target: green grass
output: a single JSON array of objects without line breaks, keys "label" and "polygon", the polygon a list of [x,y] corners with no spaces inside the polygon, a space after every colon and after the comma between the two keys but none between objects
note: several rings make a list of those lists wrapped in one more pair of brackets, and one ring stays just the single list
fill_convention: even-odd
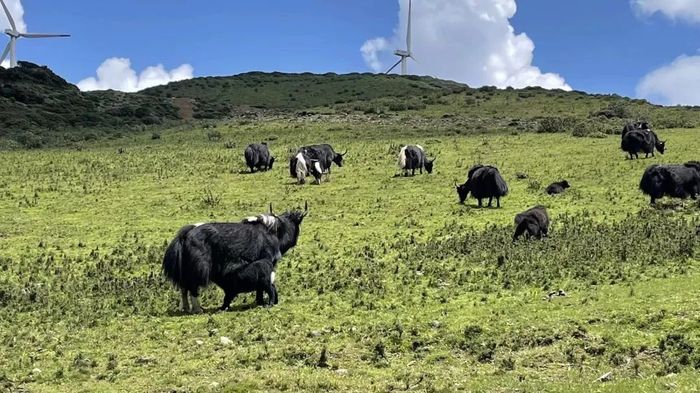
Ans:
[{"label": "green grass", "polygon": [[[565,134],[458,133],[451,129],[418,124],[423,117],[408,114],[407,125],[281,121],[217,123],[222,141],[209,142],[206,130],[181,127],[164,133],[159,141],[144,135],[86,145],[83,150],[56,149],[4,152],[0,182],[0,387],[33,391],[341,391],[582,391],[625,392],[700,389],[700,311],[698,226],[700,215],[697,202],[664,201],[663,209],[652,209],[637,187],[643,169],[652,163],[695,160],[700,147],[697,130],[660,130],[669,152],[649,160],[628,161],[619,149],[619,137],[575,138]],[[278,268],[279,305],[269,309],[250,307],[252,296],[237,298],[233,312],[190,316],[177,313],[178,295],[159,275],[163,247],[183,224],[206,221],[236,220],[265,210],[271,201],[277,211],[301,206],[306,200],[311,208],[298,246],[284,257]],[[292,184],[286,165],[289,150],[304,144],[327,141],[348,152],[346,167],[334,169],[331,180],[319,186]],[[468,168],[478,162],[498,165],[511,190],[499,209],[476,209],[474,200],[459,206],[452,181],[463,182]],[[513,215],[536,204],[547,205],[553,222],[552,237],[544,242],[511,242]],[[396,177],[396,154],[401,143],[420,143],[437,159],[435,173],[411,178]],[[279,164],[270,173],[244,174],[242,151],[246,143],[268,139]],[[543,188],[565,177],[573,186],[563,196],[547,197]],[[222,292],[211,286],[203,295],[204,308],[217,308]],[[569,296],[543,300],[548,291],[562,288]],[[316,367],[323,348],[327,348],[329,368]],[[204,204],[205,189],[221,199],[217,205]],[[593,381],[612,370],[611,382]],[[231,338],[233,345],[221,346],[220,336]]]}]

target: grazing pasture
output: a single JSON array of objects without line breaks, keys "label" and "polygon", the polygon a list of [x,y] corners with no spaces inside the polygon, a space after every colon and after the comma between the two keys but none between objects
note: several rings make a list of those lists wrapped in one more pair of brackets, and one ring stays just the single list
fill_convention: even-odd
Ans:
[{"label": "grazing pasture", "polygon": [[[339,391],[603,391],[626,392],[700,389],[700,208],[697,201],[661,200],[654,208],[638,188],[641,175],[651,163],[681,163],[700,158],[699,130],[662,130],[669,147],[662,157],[626,160],[618,137],[578,138],[563,134],[464,134],[420,128],[347,123],[268,121],[219,123],[220,141],[209,140],[206,130],[188,125],[160,133],[160,140],[144,134],[72,149],[3,152],[0,168],[0,388],[12,391]],[[306,200],[309,207],[297,246],[278,261],[275,281],[281,302],[273,308],[253,307],[255,294],[238,296],[228,312],[216,312],[224,293],[214,285],[202,291],[204,315],[185,315],[179,309],[180,296],[160,273],[163,252],[179,228],[190,223],[232,221],[266,212],[271,202],[276,212],[303,207]],[[248,173],[241,151],[251,142],[268,140],[271,153],[283,163],[301,146],[325,142],[348,150],[343,166],[318,187],[298,186],[283,164],[267,172]],[[477,163],[497,166],[510,191],[501,208],[477,208],[473,197],[461,206],[453,186]],[[512,242],[514,215],[536,205],[546,206],[551,222],[548,239]],[[415,142],[440,159],[432,174],[407,178],[397,175],[396,157],[402,145]],[[546,194],[546,184],[563,177],[576,186],[555,198]]]}]

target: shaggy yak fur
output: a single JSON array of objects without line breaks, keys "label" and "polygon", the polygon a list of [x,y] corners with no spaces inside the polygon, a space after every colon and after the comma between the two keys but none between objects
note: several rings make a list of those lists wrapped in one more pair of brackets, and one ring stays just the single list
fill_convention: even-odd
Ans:
[{"label": "shaggy yak fur", "polygon": [[645,153],[645,159],[651,154],[653,158],[655,150],[664,155],[665,147],[665,141],[660,141],[657,135],[652,131],[647,129],[645,130],[635,130],[625,133],[622,138],[621,145],[621,149],[629,154],[629,159],[639,158],[638,154],[641,152]]},{"label": "shaggy yak fur", "polygon": [[258,144],[251,144],[246,147],[244,154],[247,166],[249,167],[251,172],[255,172],[255,170],[264,171],[270,170],[272,169],[275,158],[271,156],[270,152],[266,143]]},{"label": "shaggy yak fur", "polygon": [[296,155],[290,158],[289,166],[290,172],[290,176],[297,179],[298,184],[306,184],[306,176],[312,175],[316,184],[320,184],[322,179],[323,170],[319,161],[312,159],[301,151],[299,151]]},{"label": "shaggy yak fur", "polygon": [[404,176],[408,176],[410,170],[413,177],[417,168],[422,175],[424,168],[429,175],[433,170],[434,163],[436,159],[430,160],[427,158],[423,147],[419,145],[408,145],[401,148],[399,155],[398,162],[399,168],[404,171]]},{"label": "shaggy yak fur", "polygon": [[330,174],[331,170],[331,166],[334,162],[338,167],[342,167],[344,162],[344,157],[347,153],[347,151],[343,153],[336,153],[331,145],[327,144],[321,144],[317,145],[312,145],[303,147],[298,150],[311,160],[317,160],[319,163],[321,168],[321,172]]},{"label": "shaggy yak fur", "polygon": [[187,297],[188,293],[192,302],[192,312],[203,312],[198,300],[199,290],[213,282],[224,290],[225,295],[221,310],[227,309],[237,294],[256,291],[257,295],[256,300],[259,305],[264,305],[263,292],[267,293],[268,297],[267,305],[277,304],[277,291],[274,285],[274,276],[277,263],[287,251],[296,245],[300,232],[300,226],[308,211],[308,207],[303,211],[294,211],[286,212],[278,216],[267,214],[249,218],[239,223],[210,223],[186,226],[181,229],[166,250],[162,265],[164,274],[175,286],[181,290],[183,311],[190,311]]},{"label": "shaggy yak fur", "polygon": [[508,187],[497,168],[492,166],[476,165],[469,170],[467,180],[464,184],[460,185],[455,184],[456,189],[459,197],[460,203],[464,203],[467,198],[469,193],[478,200],[478,206],[482,208],[482,199],[489,198],[488,206],[491,207],[493,198],[496,198],[497,205],[500,209],[500,198],[508,194]]},{"label": "shaggy yak fur", "polygon": [[565,189],[570,188],[570,185],[567,180],[564,180],[559,182],[555,182],[549,185],[546,190],[547,194],[551,195],[563,193]]},{"label": "shaggy yak fur", "polygon": [[540,239],[543,237],[547,237],[549,225],[549,217],[545,207],[540,205],[534,207],[516,215],[515,219],[516,229],[512,239],[515,241],[525,233],[526,238],[533,238]]},{"label": "shaggy yak fur", "polygon": [[696,161],[691,161],[681,165],[651,165],[645,171],[641,179],[639,187],[645,194],[650,196],[652,205],[656,200],[665,196],[684,199],[690,197],[695,200],[700,192],[700,162]]}]

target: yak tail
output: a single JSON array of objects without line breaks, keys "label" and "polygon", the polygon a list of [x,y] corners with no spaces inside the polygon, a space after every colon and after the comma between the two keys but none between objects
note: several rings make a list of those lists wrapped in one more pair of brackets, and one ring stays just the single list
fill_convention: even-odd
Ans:
[{"label": "yak tail", "polygon": [[505,196],[508,194],[509,190],[507,184],[500,174],[500,173],[496,172],[495,175],[495,180],[497,191],[497,195],[501,196]]},{"label": "yak tail", "polygon": [[162,268],[166,277],[177,287],[183,289],[189,289],[187,283],[189,280],[188,274],[189,270],[189,257],[187,253],[185,242],[189,232],[197,226],[193,225],[188,225],[180,229],[180,230],[175,238],[171,242],[167,248],[163,260]]},{"label": "yak tail", "polygon": [[406,150],[407,146],[405,146],[401,148],[398,158],[398,165],[400,169],[404,169],[406,166]]}]

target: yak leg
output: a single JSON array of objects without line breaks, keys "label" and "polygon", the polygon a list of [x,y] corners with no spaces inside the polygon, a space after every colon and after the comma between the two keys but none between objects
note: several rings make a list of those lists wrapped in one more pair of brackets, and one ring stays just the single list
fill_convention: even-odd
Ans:
[{"label": "yak leg", "polygon": [[482,206],[482,200],[480,197],[478,200],[478,207],[481,208]]},{"label": "yak leg", "polygon": [[187,313],[188,312],[190,311],[190,306],[188,301],[187,290],[185,289],[181,289],[182,303],[182,311]]},{"label": "yak leg", "polygon": [[488,207],[492,207],[492,203],[493,197],[489,197],[489,200]]},{"label": "yak leg", "polygon": [[415,168],[413,168],[412,171],[412,176],[415,176]]},{"label": "yak leg", "polygon": [[274,285],[270,282],[267,282],[264,291],[267,293],[268,297],[268,301],[266,305],[268,306],[272,306],[277,303],[276,294],[276,289]]},{"label": "yak leg", "polygon": [[236,294],[229,291],[225,291],[225,295],[222,306],[220,308],[221,311],[226,311],[230,306],[231,302],[235,299],[236,295]]},{"label": "yak leg", "polygon": [[500,197],[496,197],[497,203],[497,208],[498,208],[502,207],[500,205]]},{"label": "yak leg", "polygon": [[278,292],[273,282],[272,287],[274,295],[274,300],[273,304],[278,304]]},{"label": "yak leg", "polygon": [[190,300],[192,305],[191,312],[191,313],[195,314],[199,314],[204,312],[199,302],[198,297],[198,291],[196,290],[190,290]]}]

